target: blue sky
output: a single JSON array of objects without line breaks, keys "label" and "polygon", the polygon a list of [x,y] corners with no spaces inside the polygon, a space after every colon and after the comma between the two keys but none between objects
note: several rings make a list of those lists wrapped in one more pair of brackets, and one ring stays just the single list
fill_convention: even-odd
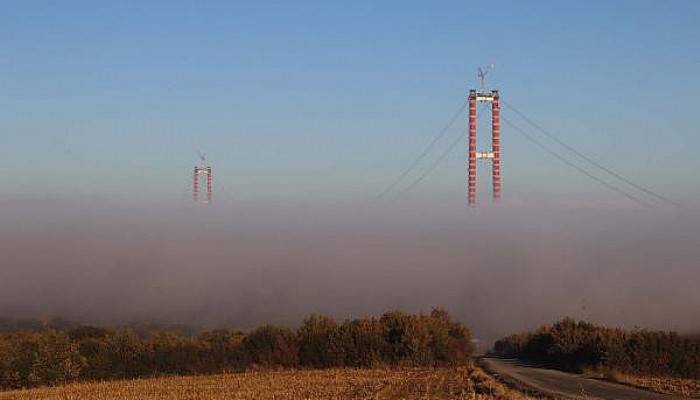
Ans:
[{"label": "blue sky", "polygon": [[[42,2],[7,1],[0,4],[0,193],[4,196],[89,196],[117,198],[181,199],[199,150],[208,153],[219,188],[235,199],[273,199],[285,201],[363,201],[380,192],[411,162],[462,103],[469,88],[476,86],[476,67],[491,63],[497,64],[489,83],[509,102],[572,145],[634,181],[690,204],[700,195],[697,104],[700,91],[700,3],[694,1],[480,2],[452,1],[262,2],[137,1],[101,2],[84,1]],[[504,199],[529,202],[545,199],[614,202],[620,196],[574,172],[506,127],[503,131]],[[462,199],[465,191],[465,150],[462,146],[407,196],[429,200]],[[439,154],[466,123],[466,115],[437,147],[422,169]],[[483,178],[480,193],[489,191]],[[506,118],[519,121],[504,109]]]}]

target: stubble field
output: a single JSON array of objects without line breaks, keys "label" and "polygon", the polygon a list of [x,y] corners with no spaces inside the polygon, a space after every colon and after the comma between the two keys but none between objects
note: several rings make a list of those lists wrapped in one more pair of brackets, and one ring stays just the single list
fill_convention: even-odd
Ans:
[{"label": "stubble field", "polygon": [[398,368],[261,371],[190,377],[169,377],[123,381],[73,384],[64,386],[4,392],[0,394],[0,400],[24,400],[33,399],[60,400],[77,399],[94,400],[123,399],[127,400],[202,399],[212,400],[225,399],[273,399],[277,400],[288,399],[374,399],[378,400],[411,399],[522,399],[528,398],[503,386],[475,366],[454,368]]}]

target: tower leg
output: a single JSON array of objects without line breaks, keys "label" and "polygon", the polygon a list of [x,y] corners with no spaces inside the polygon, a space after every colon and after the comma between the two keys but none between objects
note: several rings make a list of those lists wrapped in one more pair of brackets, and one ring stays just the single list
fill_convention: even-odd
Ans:
[{"label": "tower leg", "polygon": [[475,208],[476,202],[476,136],[477,122],[476,117],[477,105],[476,92],[471,89],[469,96],[468,104],[469,110],[469,126],[468,161],[468,205]]},{"label": "tower leg", "polygon": [[207,171],[207,201],[210,202],[212,201],[212,191],[213,193],[212,186],[212,168],[208,166]]},{"label": "tower leg", "polygon": [[194,168],[194,173],[192,176],[192,198],[195,202],[199,200],[199,168],[195,167]]},{"label": "tower leg", "polygon": [[192,189],[193,199],[196,203],[197,202],[199,197],[199,169],[200,168],[196,167],[194,168],[193,179]]},{"label": "tower leg", "polygon": [[501,176],[500,153],[500,106],[498,93],[495,93],[492,103],[492,150],[493,154],[492,165],[492,174],[493,196],[494,203],[495,202],[501,199]]}]

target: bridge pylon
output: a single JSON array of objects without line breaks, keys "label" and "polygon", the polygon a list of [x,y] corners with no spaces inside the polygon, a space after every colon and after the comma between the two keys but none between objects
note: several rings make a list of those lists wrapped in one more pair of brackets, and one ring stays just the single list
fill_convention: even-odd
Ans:
[{"label": "bridge pylon", "polygon": [[[487,91],[473,89],[469,91],[468,102],[469,117],[468,126],[469,135],[468,152],[468,178],[467,182],[468,192],[468,204],[471,208],[476,206],[477,181],[477,160],[482,159],[490,161],[491,165],[492,187],[492,196],[494,203],[501,199],[501,157],[500,134],[500,107],[499,94],[497,90]],[[477,104],[482,103],[491,103],[491,151],[477,151]]]},{"label": "bridge pylon", "polygon": [[[196,165],[194,168],[192,186],[192,192],[194,202],[210,204],[211,203],[213,194],[212,169],[207,163],[205,155],[200,155],[200,165]],[[201,180],[205,180],[206,190],[206,197],[201,199],[200,195]]]}]

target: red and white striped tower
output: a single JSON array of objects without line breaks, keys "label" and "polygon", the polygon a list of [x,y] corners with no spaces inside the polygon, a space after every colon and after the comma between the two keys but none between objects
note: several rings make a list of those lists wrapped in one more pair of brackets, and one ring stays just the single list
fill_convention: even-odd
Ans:
[{"label": "red and white striped tower", "polygon": [[[194,167],[193,180],[192,186],[193,200],[199,203],[211,203],[213,195],[213,189],[212,178],[213,176],[211,167],[207,165],[206,160],[204,155],[200,155],[201,160],[200,165]],[[206,199],[200,199],[200,187],[201,185],[200,180],[202,180],[206,178]]]},{"label": "red and white striped tower", "polygon": [[196,202],[200,201],[199,200],[199,168],[200,167],[196,166],[194,167],[193,182],[192,186],[193,200]]},{"label": "red and white striped tower", "polygon": [[211,202],[212,200],[212,169],[209,165],[206,170],[207,182],[207,202]]},{"label": "red and white striped tower", "polygon": [[[476,206],[477,172],[477,159],[484,159],[492,163],[492,188],[493,202],[498,201],[501,197],[500,138],[500,104],[498,91],[493,90],[489,92],[484,91],[470,90],[468,99],[469,115],[469,140],[468,163],[468,204],[471,208]],[[492,119],[491,124],[492,132],[491,151],[477,151],[477,105],[481,102],[491,103]]]},{"label": "red and white striped tower", "polygon": [[476,146],[477,120],[476,122],[477,112],[477,99],[475,90],[470,90],[468,102],[469,106],[469,132],[468,155],[468,205],[471,207],[475,207],[476,203]]},{"label": "red and white striped tower", "polygon": [[498,91],[493,91],[492,110],[492,151],[493,155],[492,162],[492,174],[493,196],[493,200],[496,201],[500,200],[501,196],[501,180],[500,157],[500,105]]}]

